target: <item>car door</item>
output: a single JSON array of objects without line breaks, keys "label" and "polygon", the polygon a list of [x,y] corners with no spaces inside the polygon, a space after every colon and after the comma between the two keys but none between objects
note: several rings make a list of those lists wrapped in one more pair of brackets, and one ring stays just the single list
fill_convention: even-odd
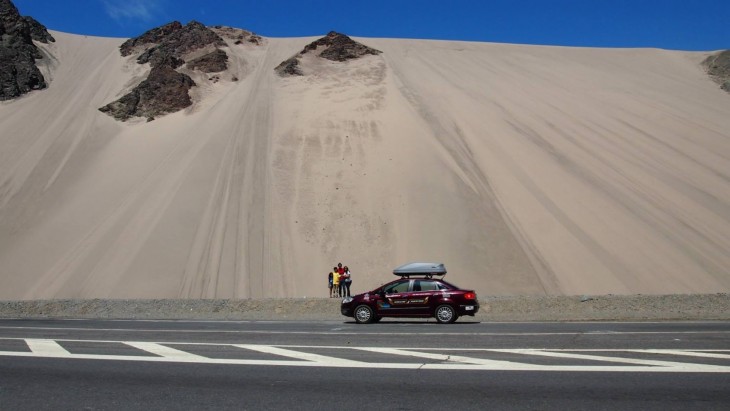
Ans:
[{"label": "car door", "polygon": [[428,279],[413,279],[412,290],[408,296],[408,304],[413,314],[424,315],[431,315],[431,307],[433,304],[433,300],[439,289],[438,284],[432,280]]},{"label": "car door", "polygon": [[410,279],[403,279],[384,287],[382,296],[376,302],[376,310],[378,311],[378,315],[395,315],[402,314],[405,309],[407,309],[407,296],[410,285]]}]

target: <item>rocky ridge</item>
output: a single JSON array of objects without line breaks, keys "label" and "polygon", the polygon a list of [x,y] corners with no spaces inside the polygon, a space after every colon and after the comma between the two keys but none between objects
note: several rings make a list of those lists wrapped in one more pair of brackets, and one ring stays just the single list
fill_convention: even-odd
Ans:
[{"label": "rocky ridge", "polygon": [[318,53],[317,56],[332,61],[342,62],[359,58],[366,55],[379,55],[381,51],[371,48],[353,40],[346,35],[332,31],[325,36],[305,46],[303,50],[296,55],[284,61],[277,66],[274,70],[281,76],[302,76],[303,73],[300,67],[301,58],[308,53]]},{"label": "rocky ridge", "polygon": [[711,78],[720,85],[723,90],[730,92],[730,50],[726,50],[710,56],[703,62],[703,64]]},{"label": "rocky ridge", "polygon": [[[137,54],[137,64],[149,64],[152,68],[148,77],[123,97],[99,109],[101,111],[121,121],[125,121],[134,117],[142,117],[150,121],[158,116],[175,112],[193,105],[188,91],[197,84],[189,76],[176,70],[184,65],[187,69],[200,71],[206,73],[215,73],[225,71],[228,67],[228,54],[221,49],[226,43],[221,36],[201,23],[192,21],[185,25],[175,21],[150,30],[135,38],[126,41],[120,47],[120,54],[125,57]],[[240,34],[242,39],[261,38],[245,31],[248,35]]]},{"label": "rocky ridge", "polygon": [[44,77],[36,65],[36,60],[43,58],[42,54],[32,41],[47,43],[55,41],[46,28],[32,17],[24,17],[20,15],[18,10],[10,0],[0,0],[0,100],[9,100],[20,96],[31,91],[46,88],[47,84]]}]

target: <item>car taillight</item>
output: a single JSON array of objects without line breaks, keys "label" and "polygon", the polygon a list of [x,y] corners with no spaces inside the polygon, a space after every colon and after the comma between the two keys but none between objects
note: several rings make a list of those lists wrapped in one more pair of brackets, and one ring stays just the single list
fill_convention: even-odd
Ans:
[{"label": "car taillight", "polygon": [[476,293],[472,292],[468,292],[464,294],[465,299],[474,300],[476,300],[477,296],[476,297]]}]

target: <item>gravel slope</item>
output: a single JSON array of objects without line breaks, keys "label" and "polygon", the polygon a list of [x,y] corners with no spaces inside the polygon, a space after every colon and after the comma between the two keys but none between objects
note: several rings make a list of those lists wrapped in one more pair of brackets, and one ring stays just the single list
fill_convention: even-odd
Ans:
[{"label": "gravel slope", "polygon": [[[178,299],[123,300],[79,299],[19,301],[0,301],[0,318],[99,318],[122,319],[214,319],[247,320],[348,320],[339,313],[339,299],[313,298],[303,299],[255,299],[233,300],[226,299],[206,300]],[[481,311],[474,318],[479,321],[572,321],[595,320],[639,321],[660,320],[730,320],[730,299],[727,293],[712,294],[672,295],[538,296],[481,297]]]}]

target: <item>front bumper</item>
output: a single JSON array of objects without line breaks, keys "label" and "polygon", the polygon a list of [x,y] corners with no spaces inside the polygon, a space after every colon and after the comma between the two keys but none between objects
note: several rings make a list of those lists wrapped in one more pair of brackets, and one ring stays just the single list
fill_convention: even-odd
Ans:
[{"label": "front bumper", "polygon": [[342,303],[341,306],[341,313],[343,316],[350,317],[354,317],[354,304],[350,303]]}]

